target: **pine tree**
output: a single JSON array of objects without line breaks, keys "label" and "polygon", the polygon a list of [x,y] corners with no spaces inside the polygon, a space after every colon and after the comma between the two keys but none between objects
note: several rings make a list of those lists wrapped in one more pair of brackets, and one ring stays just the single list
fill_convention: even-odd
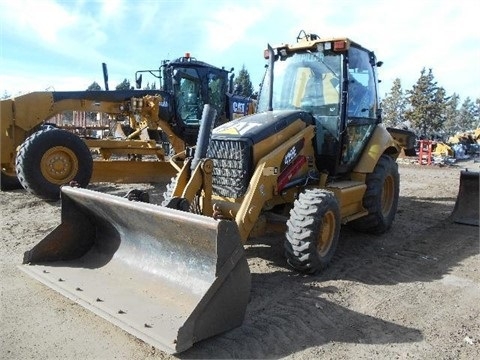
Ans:
[{"label": "pine tree", "polygon": [[156,84],[154,81],[151,85],[148,81],[147,84],[143,89],[144,90],[156,90]]},{"label": "pine tree", "polygon": [[126,79],[124,79],[121,83],[116,86],[116,90],[130,90],[131,88],[130,81]]},{"label": "pine tree", "polygon": [[468,96],[464,101],[459,111],[459,124],[461,131],[466,132],[475,129],[478,124],[475,117],[476,109],[475,103]]},{"label": "pine tree", "polygon": [[239,72],[238,77],[236,77],[234,81],[235,89],[237,89],[235,93],[242,96],[249,97],[254,93],[254,91],[250,78],[250,76],[244,65],[243,65],[241,70]]},{"label": "pine tree", "polygon": [[99,91],[101,90],[101,86],[96,82],[94,81],[91,85],[90,84],[86,90],[87,91]]},{"label": "pine tree", "polygon": [[446,104],[450,97],[447,97],[445,89],[442,87],[437,87],[437,91],[435,91],[434,101],[431,108],[430,119],[430,128],[432,132],[437,134],[442,133],[446,119]]},{"label": "pine tree", "polygon": [[432,69],[429,70],[427,75],[424,67],[421,72],[421,76],[411,90],[407,90],[409,109],[405,112],[405,117],[420,134],[422,137],[426,138],[441,130],[445,117],[445,104],[448,99],[445,94],[445,90],[441,87],[438,87],[433,75]]},{"label": "pine tree", "polygon": [[451,136],[459,132],[460,132],[459,118],[460,114],[458,109],[460,100],[460,98],[455,92],[446,103],[445,116],[446,117],[444,125],[444,129],[446,134]]},{"label": "pine tree", "polygon": [[399,127],[406,126],[405,121],[405,116],[404,116],[407,104],[402,88],[401,81],[399,78],[396,78],[393,83],[392,87],[389,94],[382,100],[381,105],[382,109],[383,121],[386,126],[395,127]]},{"label": "pine tree", "polygon": [[477,98],[475,102],[475,108],[474,113],[475,121],[476,125],[475,126],[476,128],[480,128],[480,98]]}]

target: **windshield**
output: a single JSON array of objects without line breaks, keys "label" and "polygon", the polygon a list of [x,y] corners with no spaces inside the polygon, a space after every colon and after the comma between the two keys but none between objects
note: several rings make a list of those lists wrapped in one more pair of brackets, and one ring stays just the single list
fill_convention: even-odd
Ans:
[{"label": "windshield", "polygon": [[[273,110],[290,109],[300,109],[311,112],[315,116],[337,116],[339,111],[340,95],[339,87],[340,83],[339,78],[341,66],[341,54],[317,52],[319,53],[306,52],[304,53],[296,53],[283,60],[276,61],[274,66],[273,105]],[[268,107],[268,100],[269,80],[267,76],[263,85],[258,107],[259,111],[266,111]]]},{"label": "windshield", "polygon": [[197,126],[200,124],[205,103],[209,103],[217,112],[217,116],[221,116],[224,111],[225,103],[224,97],[226,92],[226,78],[223,74],[223,70],[216,69],[192,68],[178,68],[174,70],[173,80],[174,78],[175,97],[177,109],[177,113],[186,125]]},{"label": "windshield", "polygon": [[174,74],[174,78],[178,86],[178,90],[175,95],[178,112],[183,121],[188,125],[193,124],[198,124],[201,117],[203,106],[201,95],[201,81],[196,70],[192,68],[180,68],[175,70]]}]

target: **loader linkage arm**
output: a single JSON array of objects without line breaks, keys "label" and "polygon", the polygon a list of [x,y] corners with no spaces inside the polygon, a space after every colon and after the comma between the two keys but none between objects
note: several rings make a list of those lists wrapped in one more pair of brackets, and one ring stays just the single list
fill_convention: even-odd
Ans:
[{"label": "loader linkage arm", "polygon": [[[172,197],[166,206],[170,208],[186,211],[190,211],[190,208],[196,200],[197,195],[201,195],[200,198],[202,202],[199,206],[201,214],[209,217],[213,216],[212,197],[212,183],[213,161],[210,159],[201,159],[193,171],[191,169],[192,158],[187,158],[180,172],[177,176],[175,185],[172,193]],[[198,212],[194,210],[193,212]]]}]

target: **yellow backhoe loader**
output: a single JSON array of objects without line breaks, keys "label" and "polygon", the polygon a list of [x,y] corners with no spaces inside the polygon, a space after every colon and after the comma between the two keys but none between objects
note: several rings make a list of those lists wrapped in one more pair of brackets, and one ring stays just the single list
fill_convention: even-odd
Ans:
[{"label": "yellow backhoe loader", "polygon": [[[84,188],[91,182],[153,182],[168,181],[177,171],[166,158],[169,154],[165,148],[177,153],[195,144],[203,107],[207,102],[217,110],[216,125],[241,115],[255,112],[254,101],[233,93],[233,74],[229,77],[229,71],[215,67],[187,55],[172,61],[163,61],[159,70],[142,70],[135,73],[137,89],[141,87],[142,73],[149,73],[160,79],[161,89],[155,90],[79,91],[57,92],[35,92],[0,101],[1,152],[1,189],[6,190],[22,186],[33,194],[48,200],[58,200],[61,186],[73,182]],[[51,118],[66,111],[77,111],[108,114],[115,129],[108,137],[99,139],[82,139],[70,132],[45,123]],[[123,132],[120,122],[128,118],[128,135]],[[104,63],[105,86],[108,90],[108,74]],[[149,155],[155,161],[140,161],[144,155]],[[91,156],[93,150],[101,155],[94,160]]]},{"label": "yellow backhoe loader", "polygon": [[268,72],[261,87],[257,113],[236,119],[212,129],[216,115],[216,107],[205,105],[196,146],[178,157],[186,160],[166,189],[163,204],[147,204],[72,186],[62,186],[62,218],[59,226],[25,254],[22,270],[147,342],[169,353],[185,351],[194,343],[241,325],[250,294],[250,274],[243,248],[248,239],[262,234],[271,221],[285,220],[287,230],[283,240],[287,264],[298,271],[311,274],[322,271],[331,262],[339,240],[340,227],[345,224],[361,231],[379,234],[390,229],[396,213],[399,194],[399,175],[396,160],[402,148],[414,148],[414,134],[404,130],[386,129],[381,122],[381,111],[378,107],[376,68],[380,65],[373,52],[347,38],[323,38],[302,31],[294,44],[269,47],[264,53],[268,63]]}]

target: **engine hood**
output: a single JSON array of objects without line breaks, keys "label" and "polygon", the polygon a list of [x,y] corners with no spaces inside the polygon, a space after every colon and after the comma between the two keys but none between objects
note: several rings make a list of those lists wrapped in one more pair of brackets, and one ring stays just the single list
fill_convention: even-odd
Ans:
[{"label": "engine hood", "polygon": [[276,110],[250,115],[236,119],[222,125],[214,129],[212,135],[212,139],[219,140],[226,140],[247,141],[255,144],[265,139],[282,130],[295,121],[299,119],[310,125],[314,123],[314,118],[310,113],[299,110]]}]

